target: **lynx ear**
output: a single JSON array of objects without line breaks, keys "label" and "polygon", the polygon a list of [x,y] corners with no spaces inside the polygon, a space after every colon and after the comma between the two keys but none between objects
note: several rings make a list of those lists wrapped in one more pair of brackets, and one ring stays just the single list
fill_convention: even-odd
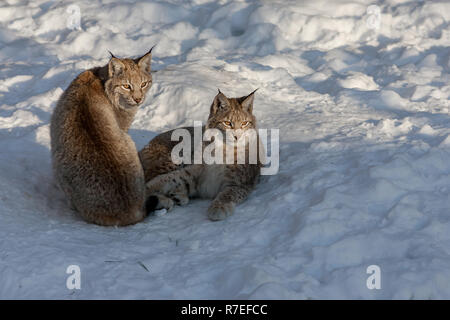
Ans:
[{"label": "lynx ear", "polygon": [[217,111],[225,109],[229,105],[228,100],[228,98],[218,89],[219,93],[216,95],[212,104],[210,112],[211,114],[215,114]]},{"label": "lynx ear", "polygon": [[141,57],[134,60],[137,63],[141,70],[143,70],[148,73],[152,72],[151,71],[151,65],[152,51],[155,46],[153,46],[148,52]]},{"label": "lynx ear", "polygon": [[239,103],[240,103],[244,110],[246,110],[251,113],[252,113],[253,108],[254,94],[258,89],[255,90],[249,94],[249,95],[238,98]]},{"label": "lynx ear", "polygon": [[125,66],[121,60],[113,56],[112,56],[110,60],[108,65],[108,69],[109,77],[112,77],[117,76],[124,71],[125,67]]}]

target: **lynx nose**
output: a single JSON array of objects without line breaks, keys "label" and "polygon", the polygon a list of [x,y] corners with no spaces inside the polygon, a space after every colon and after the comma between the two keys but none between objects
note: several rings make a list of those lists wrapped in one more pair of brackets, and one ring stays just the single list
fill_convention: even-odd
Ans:
[{"label": "lynx nose", "polygon": [[140,103],[142,100],[142,98],[134,98],[134,100],[136,103]]},{"label": "lynx nose", "polygon": [[234,131],[233,134],[235,141],[238,141],[241,137],[243,133],[241,130],[242,129],[238,129]]}]

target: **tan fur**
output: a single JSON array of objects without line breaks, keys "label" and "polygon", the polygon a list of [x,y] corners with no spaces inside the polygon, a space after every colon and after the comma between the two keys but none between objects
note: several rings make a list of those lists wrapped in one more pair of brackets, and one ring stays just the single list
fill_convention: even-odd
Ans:
[{"label": "tan fur", "polygon": [[[150,64],[151,51],[136,60],[112,58],[106,66],[94,68],[80,74],[69,86],[61,96],[53,113],[50,126],[52,161],[55,177],[74,209],[78,211],[86,221],[107,226],[124,226],[141,221],[145,216],[143,206],[145,195],[144,174],[135,145],[127,133],[138,107],[142,103],[151,84]],[[130,90],[123,88],[122,84],[130,84]],[[148,84],[141,88],[143,82]]]},{"label": "tan fur", "polygon": [[[212,164],[174,165],[171,160],[171,150],[178,142],[170,141],[173,130],[159,135],[140,151],[140,156],[146,175],[148,200],[147,201],[147,210],[166,208],[170,210],[174,204],[184,205],[188,203],[190,197],[213,198],[207,214],[211,220],[222,220],[233,213],[235,204],[240,203],[246,199],[257,183],[260,173],[261,163],[258,158],[258,164],[236,164]],[[252,112],[254,91],[249,95],[239,98],[228,98],[220,91],[212,103],[206,129],[211,128],[219,129],[224,132],[229,129],[232,134],[237,137],[244,131],[248,129],[256,129],[256,120]],[[250,123],[244,127],[240,125],[246,121]],[[193,139],[193,128],[187,128],[191,133]],[[231,126],[224,125],[229,121]],[[236,148],[232,151],[236,154]]]},{"label": "tan fur", "polygon": [[[173,130],[158,135],[153,139],[142,149],[139,152],[140,159],[144,170],[145,180],[147,182],[159,175],[167,173],[183,167],[184,166],[174,164],[171,159],[171,152],[174,146],[180,142],[176,141],[171,141],[171,135]],[[183,127],[189,131],[193,138],[193,127]]]}]

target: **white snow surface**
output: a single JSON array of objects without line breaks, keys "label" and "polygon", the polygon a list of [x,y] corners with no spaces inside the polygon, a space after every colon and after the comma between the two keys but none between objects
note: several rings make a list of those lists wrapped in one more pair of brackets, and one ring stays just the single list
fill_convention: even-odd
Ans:
[{"label": "white snow surface", "polygon": [[[0,298],[49,299],[134,299],[450,299],[450,118],[449,113],[450,27],[450,2],[446,0],[424,1],[373,0],[263,1],[193,0],[147,1],[79,0],[75,2],[43,0],[2,0],[0,8]],[[219,223],[207,220],[207,200],[193,200],[189,205],[147,218],[144,222],[125,228],[107,228],[86,223],[67,206],[64,196],[55,186],[51,171],[49,128],[50,115],[60,95],[79,72],[108,62],[110,49],[117,56],[139,56],[156,44],[153,57],[154,83],[129,132],[140,149],[157,133],[205,119],[218,87],[228,96],[242,96],[257,88],[254,110],[261,128],[280,128],[280,166],[278,174],[264,177],[246,202],[238,206],[234,215]],[[66,288],[67,266],[78,265],[81,270],[81,290]],[[368,290],[366,268],[377,264],[381,270],[381,290]],[[80,30],[67,28],[74,11],[66,11],[74,3],[81,10]],[[378,29],[374,28],[366,8],[378,4],[382,15]]]}]

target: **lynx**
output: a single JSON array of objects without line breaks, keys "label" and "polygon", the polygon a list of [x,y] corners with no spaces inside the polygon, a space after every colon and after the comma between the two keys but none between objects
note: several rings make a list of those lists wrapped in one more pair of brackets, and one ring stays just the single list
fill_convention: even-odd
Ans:
[{"label": "lynx", "polygon": [[152,84],[151,67],[151,50],[140,58],[134,59],[126,58],[122,59],[111,56],[109,63],[102,67],[98,67],[82,72],[69,86],[61,96],[53,113],[50,126],[52,162],[55,178],[66,195],[72,207],[88,222],[106,226],[123,226],[140,222],[146,215],[143,209],[145,200],[145,183],[143,169],[134,143],[127,132],[139,107],[144,101],[145,96]]},{"label": "lynx", "polygon": [[[170,140],[173,130],[161,134],[153,139],[149,144],[140,151],[140,156],[145,173],[148,198],[146,204],[146,209],[149,213],[154,210],[163,208],[170,210],[175,204],[184,205],[188,203],[190,198],[196,197],[213,199],[208,210],[208,217],[213,221],[225,219],[233,213],[235,205],[244,201],[256,185],[260,174],[261,163],[259,160],[253,164],[247,162],[240,164],[236,162],[220,164],[194,164],[190,165],[174,164],[171,158],[171,150],[178,143]],[[211,106],[208,120],[204,129],[217,129],[225,135],[231,134],[236,142],[248,129],[256,129],[256,119],[253,113],[254,92],[239,98],[228,98],[219,90]],[[231,152],[236,154],[237,150],[234,146]],[[192,133],[194,129],[190,127],[186,129]]]}]

